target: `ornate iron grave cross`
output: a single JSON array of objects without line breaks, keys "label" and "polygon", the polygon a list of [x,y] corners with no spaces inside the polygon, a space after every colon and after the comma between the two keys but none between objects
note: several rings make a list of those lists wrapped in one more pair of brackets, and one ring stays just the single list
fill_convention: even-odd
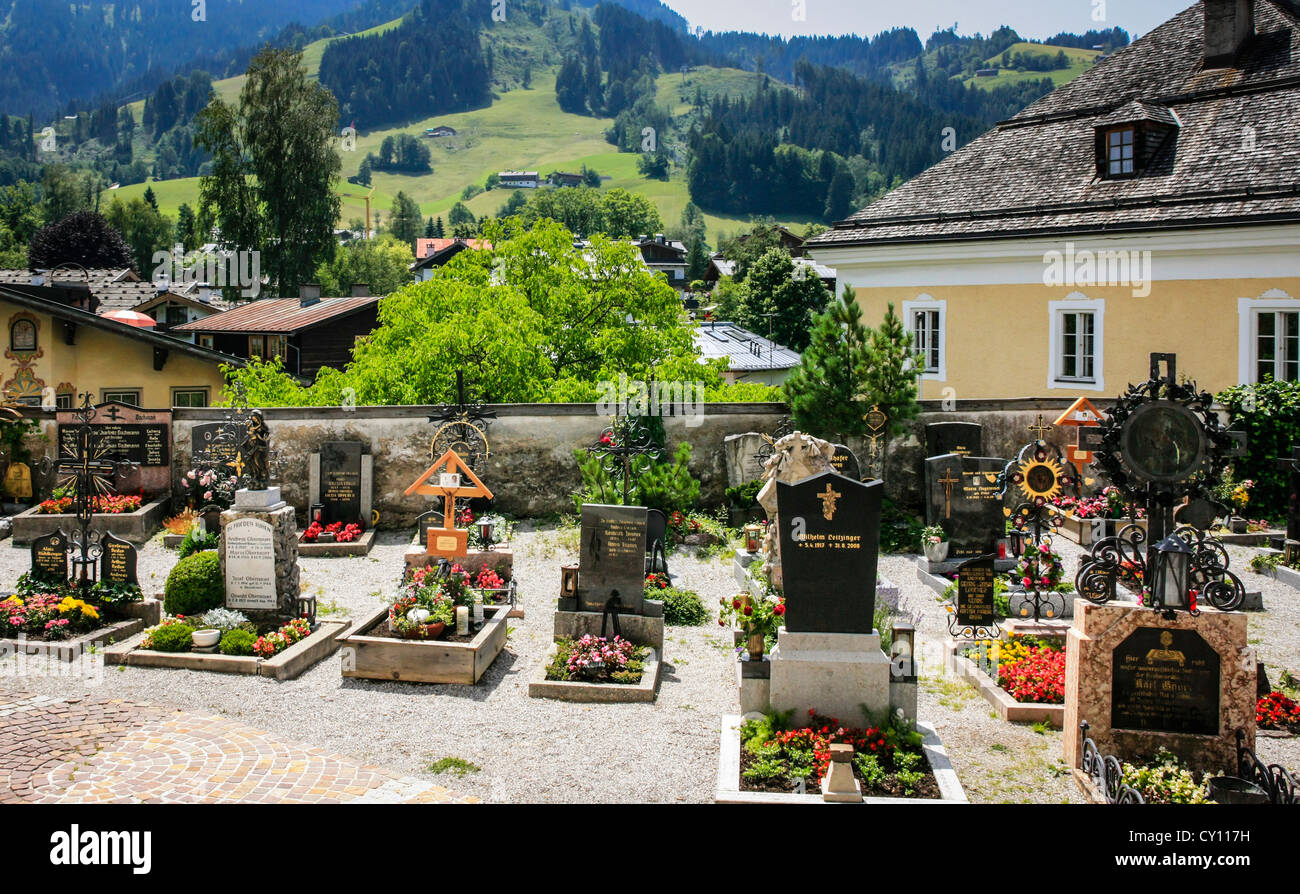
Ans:
[{"label": "ornate iron grave cross", "polygon": [[621,478],[622,505],[629,505],[630,490],[635,477],[646,465],[663,458],[664,450],[656,444],[648,427],[634,417],[616,415],[610,426],[605,428],[596,444],[587,449],[587,453],[599,460],[601,469],[610,476]]},{"label": "ornate iron grave cross", "polygon": [[430,459],[437,459],[453,449],[468,467],[477,472],[482,472],[482,464],[490,455],[490,447],[486,432],[496,415],[480,402],[467,401],[463,370],[456,370],[456,404],[441,406],[428,417],[429,422],[439,425],[430,442]]},{"label": "ornate iron grave cross", "polygon": [[76,571],[74,578],[89,586],[95,567],[102,554],[102,533],[92,530],[91,523],[94,516],[94,504],[97,497],[115,493],[114,480],[138,468],[138,463],[118,460],[111,456],[92,424],[97,412],[91,401],[89,392],[82,394],[82,405],[74,412],[78,423],[70,443],[66,440],[61,441],[58,459],[45,458],[40,465],[42,473],[55,472],[56,487],[71,489],[74,512],[78,522],[78,528],[69,539],[78,553],[73,555],[71,561]]}]

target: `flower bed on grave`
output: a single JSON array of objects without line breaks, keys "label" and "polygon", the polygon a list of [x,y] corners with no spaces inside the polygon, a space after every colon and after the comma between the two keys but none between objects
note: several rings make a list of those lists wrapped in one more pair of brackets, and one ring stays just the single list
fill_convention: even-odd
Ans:
[{"label": "flower bed on grave", "polygon": [[[102,496],[96,497],[91,529],[102,534],[110,533],[119,538],[138,544],[147,542],[161,525],[170,504],[170,498],[162,497],[148,502],[138,494],[124,497]],[[78,528],[80,523],[73,511],[71,498],[64,497],[34,506],[13,517],[12,537],[15,545],[27,545],[37,538],[48,535],[60,529],[67,532]]]},{"label": "flower bed on grave", "polygon": [[1259,730],[1285,734],[1300,735],[1300,704],[1282,691],[1275,690],[1257,700],[1256,719]]},{"label": "flower bed on grave", "polygon": [[[514,582],[507,583],[491,568],[483,568],[474,576],[455,564],[444,577],[439,577],[437,567],[416,568],[408,572],[393,603],[361,621],[354,632],[342,640],[345,650],[343,676],[418,682],[476,684],[505,646]],[[458,633],[457,608],[471,615],[477,603],[482,605],[482,626]]]},{"label": "flower bed on grave", "polygon": [[1136,518],[1132,517],[1121,493],[1115,487],[1105,487],[1098,496],[1078,498],[1066,495],[1054,498],[1051,502],[1053,512],[1062,518],[1063,524],[1059,530],[1069,539],[1083,546],[1091,546],[1093,542],[1093,524],[1099,520],[1105,523],[1103,536],[1113,536],[1129,524],[1135,524],[1146,529],[1145,508],[1139,507],[1135,508]]},{"label": "flower bed on grave", "polygon": [[836,718],[823,717],[810,710],[807,727],[785,730],[771,715],[744,721],[740,728],[740,792],[788,793],[797,788],[808,793],[816,792],[829,767],[831,744],[850,744],[854,749],[852,769],[865,797],[936,799],[941,797],[940,787],[922,749],[923,736],[918,732],[878,726],[863,729],[842,727]]},{"label": "flower bed on grave", "polygon": [[366,528],[360,523],[334,522],[324,525],[314,521],[299,535],[299,556],[306,558],[327,558],[365,556],[369,554],[374,541],[374,531]]},{"label": "flower bed on grave", "polygon": [[954,643],[947,646],[947,660],[950,671],[973,685],[994,709],[1000,719],[1010,722],[1048,723],[1060,729],[1064,725],[1065,653],[1063,646],[1053,640],[1027,635],[1010,634],[1005,640],[982,640],[962,645]]},{"label": "flower bed on grave", "polygon": [[636,645],[616,635],[613,639],[585,635],[577,639],[562,638],[556,641],[555,654],[546,668],[546,680],[557,681],[633,685],[641,682],[648,647]]},{"label": "flower bed on grave", "polygon": [[[143,504],[143,495],[97,495],[92,498],[93,510],[95,514],[112,515],[137,512]],[[37,513],[42,515],[61,514],[70,514],[73,510],[74,498],[70,496],[63,496],[42,501],[36,508]]]},{"label": "flower bed on grave", "polygon": [[118,641],[130,637],[144,627],[148,618],[156,618],[160,613],[160,604],[145,600],[139,587],[135,584],[98,582],[83,590],[75,581],[46,581],[32,572],[26,572],[18,579],[14,594],[0,598],[0,639],[23,641],[29,651],[54,655],[63,660],[74,660],[78,654],[91,646]]}]

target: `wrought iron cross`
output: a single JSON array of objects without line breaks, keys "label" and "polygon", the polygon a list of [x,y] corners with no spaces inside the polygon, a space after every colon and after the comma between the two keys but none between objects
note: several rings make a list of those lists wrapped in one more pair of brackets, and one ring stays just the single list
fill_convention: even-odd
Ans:
[{"label": "wrought iron cross", "polygon": [[496,416],[482,402],[468,402],[464,380],[464,371],[458,369],[456,373],[456,404],[441,406],[428,417],[429,422],[439,426],[430,442],[430,455],[435,459],[450,449],[455,449],[469,467],[477,472],[479,463],[491,454],[486,432],[488,427]]},{"label": "wrought iron cross", "polygon": [[634,468],[637,458],[645,457],[653,461],[662,457],[663,451],[653,440],[649,430],[632,417],[616,416],[610,426],[603,431],[598,442],[587,450],[588,454],[599,459],[602,468],[607,474],[622,478],[622,505],[628,505],[631,487],[634,477]]},{"label": "wrought iron cross", "polygon": [[1046,435],[1053,431],[1054,426],[1047,424],[1043,415],[1039,413],[1035,424],[1028,426],[1028,431],[1036,436],[1036,440],[1046,440]]}]

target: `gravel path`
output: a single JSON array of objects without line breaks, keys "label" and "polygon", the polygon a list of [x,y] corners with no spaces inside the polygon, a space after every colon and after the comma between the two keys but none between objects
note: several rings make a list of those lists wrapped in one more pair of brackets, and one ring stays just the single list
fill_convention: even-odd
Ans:
[{"label": "gravel path", "polygon": [[[576,528],[536,530],[526,524],[516,536],[516,573],[527,618],[514,620],[507,646],[478,686],[441,686],[342,679],[336,655],[291,682],[150,668],[107,668],[101,680],[25,677],[15,682],[25,690],[48,695],[92,694],[210,711],[394,771],[434,781],[490,802],[702,802],[711,800],[715,782],[720,716],[739,711],[730,638],[714,622],[698,628],[668,628],[664,671],[658,701],[649,705],[580,705],[528,698],[527,681],[546,653],[552,637],[551,607],[559,585],[559,564],[577,559]],[[971,800],[989,802],[1078,802],[1082,799],[1062,761],[1062,731],[1000,722],[972,686],[944,675],[939,646],[947,636],[945,612],[935,593],[917,580],[913,556],[882,556],[880,572],[900,587],[906,609],[919,614],[920,716],[936,726]],[[381,594],[393,585],[407,545],[405,538],[382,533],[370,556],[360,559],[302,559],[303,588],[317,595],[324,617],[358,617],[381,604]],[[1283,666],[1300,677],[1300,592],[1245,570],[1250,551],[1233,547],[1233,565],[1250,589],[1262,589],[1268,611],[1251,615],[1251,636],[1275,683]],[[718,598],[734,593],[730,561],[677,555],[670,562],[682,585],[697,591],[715,617]],[[155,540],[141,550],[139,568],[146,590],[160,591],[176,556]],[[1300,739],[1260,739],[1260,757],[1300,769]],[[0,543],[0,589],[29,566],[28,551]],[[426,766],[444,757],[458,757],[482,768],[462,778],[431,774]],[[1066,541],[1058,542],[1072,576],[1081,549]]]}]

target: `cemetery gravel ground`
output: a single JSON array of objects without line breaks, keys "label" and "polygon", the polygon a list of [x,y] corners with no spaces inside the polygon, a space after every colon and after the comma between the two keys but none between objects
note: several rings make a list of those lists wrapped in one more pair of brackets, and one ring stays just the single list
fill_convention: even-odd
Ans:
[{"label": "cemetery gravel ground", "polygon": [[[551,644],[551,612],[562,561],[576,561],[576,528],[532,530],[525,524],[515,543],[516,574],[527,618],[512,620],[508,644],[478,686],[443,686],[342,679],[337,653],[292,682],[151,668],[105,668],[102,680],[0,676],[0,685],[46,695],[115,697],[222,715],[398,772],[432,780],[460,794],[494,802],[710,802],[715,785],[720,716],[739,712],[729,635],[713,622],[698,628],[668,628],[659,700],[652,704],[583,705],[528,698],[527,683]],[[1062,731],[1001,722],[972,686],[944,675],[937,646],[946,635],[946,614],[934,591],[917,581],[913,556],[882,556],[880,572],[901,587],[905,606],[921,615],[920,717],[936,726],[970,799],[977,802],[1080,802],[1082,798],[1061,761]],[[319,597],[323,617],[359,617],[381,605],[380,594],[392,588],[408,541],[383,533],[366,559],[301,559],[303,590]],[[1249,551],[1233,548],[1233,565],[1250,590],[1262,589],[1269,612],[1250,615],[1250,637],[1275,678],[1282,666],[1300,674],[1300,592],[1245,570]],[[735,591],[729,559],[701,560],[678,554],[669,561],[682,586],[697,590],[715,618],[718,599]],[[176,556],[156,539],[140,552],[140,575],[146,591],[160,592]],[[1260,757],[1300,768],[1300,739],[1260,739]],[[0,581],[12,581],[28,564],[28,551],[0,543]],[[430,773],[428,766],[443,758],[460,758],[482,769],[463,776]],[[1080,549],[1069,542],[1058,542],[1072,576]]]}]

